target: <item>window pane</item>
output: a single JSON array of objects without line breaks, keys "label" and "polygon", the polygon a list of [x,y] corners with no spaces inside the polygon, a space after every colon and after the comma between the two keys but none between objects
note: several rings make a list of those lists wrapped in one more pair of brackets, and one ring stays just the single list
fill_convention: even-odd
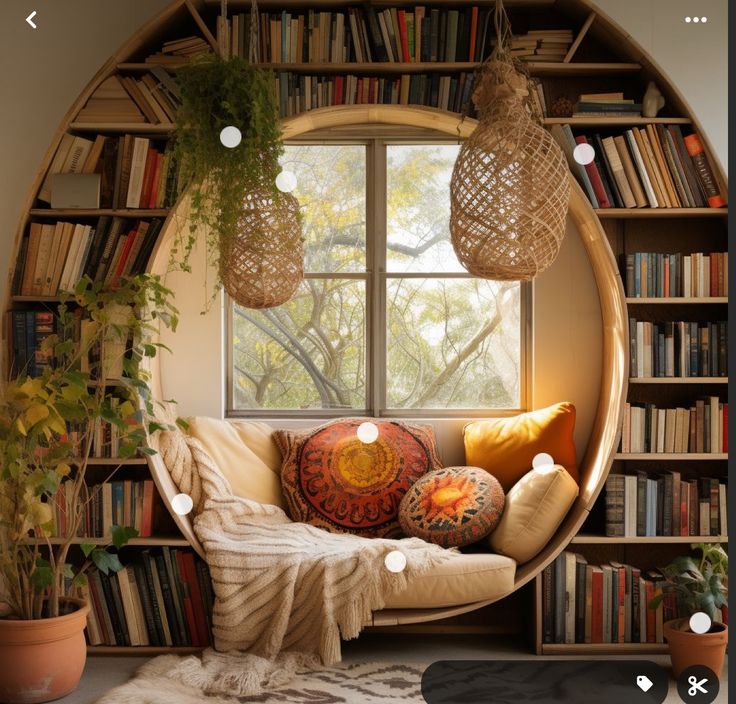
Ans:
[{"label": "window pane", "polygon": [[233,305],[233,404],[235,409],[324,409],[331,408],[362,409],[366,408],[365,371],[365,312],[366,290],[364,281],[338,279],[307,279],[302,284],[296,296],[284,306],[259,312]]},{"label": "window pane", "polygon": [[495,282],[477,279],[388,279],[387,284],[387,407],[395,408],[518,408],[520,404],[520,285],[515,282]]},{"label": "window pane", "polygon": [[459,150],[459,145],[426,144],[422,145],[388,145],[387,150],[387,270],[391,272],[464,272],[455,254],[450,241],[449,230],[450,203],[449,186],[454,163]]},{"label": "window pane", "polygon": [[305,272],[351,272],[366,271],[366,225],[366,149],[364,145],[287,145],[281,160],[282,167],[296,176],[297,185],[293,193],[299,201],[303,213],[304,253]]}]

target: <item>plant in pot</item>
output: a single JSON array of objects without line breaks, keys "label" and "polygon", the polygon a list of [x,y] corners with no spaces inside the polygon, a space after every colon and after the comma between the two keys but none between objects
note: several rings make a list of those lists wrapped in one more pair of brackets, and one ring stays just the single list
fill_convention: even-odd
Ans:
[{"label": "plant in pot", "polygon": [[[717,620],[719,610],[727,606],[728,586],[728,555],[720,544],[709,544],[699,543],[691,545],[692,549],[700,551],[700,558],[689,556],[680,556],[662,570],[665,580],[662,593],[656,596],[650,603],[650,608],[656,608],[667,593],[674,593],[678,609],[685,617],[667,621],[664,625],[664,636],[668,643],[673,668],[676,678],[691,665],[706,665],[720,678],[728,638],[728,630],[725,624]],[[690,617],[697,612],[705,612],[713,622],[706,633],[694,633],[690,627]]]},{"label": "plant in pot", "polygon": [[181,103],[177,111],[174,157],[179,167],[180,191],[189,197],[189,228],[178,230],[172,254],[175,264],[187,271],[191,252],[200,234],[204,234],[209,262],[216,271],[215,292],[221,283],[236,302],[249,307],[260,308],[278,305],[290,299],[303,277],[302,233],[297,200],[276,188],[276,178],[280,171],[279,158],[283,152],[275,79],[272,73],[240,57],[226,59],[209,56],[192,62],[177,72]]},{"label": "plant in pot", "polygon": [[[115,290],[108,290],[84,277],[71,297],[57,308],[56,332],[46,338],[34,356],[34,376],[24,373],[3,385],[0,405],[0,701],[8,704],[42,702],[59,698],[75,688],[83,670],[86,656],[84,633],[89,606],[78,596],[84,593],[85,571],[92,565],[107,575],[123,566],[110,547],[119,548],[138,533],[131,526],[108,526],[105,539],[88,541],[78,537],[87,505],[102,485],[87,486],[87,476],[102,445],[101,424],[109,424],[120,459],[140,453],[153,454],[146,441],[148,434],[162,427],[153,420],[154,404],[150,392],[146,358],[154,356],[160,345],[150,340],[159,325],[176,327],[177,313],[169,301],[170,293],[155,276],[143,275],[121,280]],[[54,513],[65,515],[65,527],[55,526]],[[81,553],[74,562],[68,558],[78,543]]]}]

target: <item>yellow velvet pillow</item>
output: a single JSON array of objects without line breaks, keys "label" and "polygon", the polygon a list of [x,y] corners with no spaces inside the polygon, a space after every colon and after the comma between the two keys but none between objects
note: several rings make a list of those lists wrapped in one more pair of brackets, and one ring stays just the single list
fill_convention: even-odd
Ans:
[{"label": "yellow velvet pillow", "polygon": [[574,405],[568,402],[562,402],[549,407],[521,414],[511,418],[500,418],[476,421],[466,424],[463,431],[464,437],[466,464],[483,468],[492,473],[498,480],[506,492],[531,469],[533,457],[539,453],[549,453],[556,464],[562,465],[577,483],[579,479],[573,434],[575,425],[576,411]]}]

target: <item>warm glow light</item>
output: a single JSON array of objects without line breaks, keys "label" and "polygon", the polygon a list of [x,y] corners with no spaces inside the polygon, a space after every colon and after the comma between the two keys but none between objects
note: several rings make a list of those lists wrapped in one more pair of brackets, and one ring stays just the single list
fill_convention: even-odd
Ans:
[{"label": "warm glow light", "polygon": [[276,187],[282,192],[289,193],[295,189],[297,185],[297,180],[296,176],[293,172],[286,170],[282,170],[277,176],[275,180]]},{"label": "warm glow light", "polygon": [[390,572],[399,573],[405,569],[407,562],[406,556],[400,550],[394,550],[385,555],[384,562],[385,566]]},{"label": "warm glow light", "polygon": [[554,464],[554,460],[550,454],[546,453],[538,453],[533,459],[532,464],[533,468],[538,470],[547,468],[551,468]]},{"label": "warm glow light", "polygon": [[364,443],[369,444],[373,442],[378,438],[379,432],[378,426],[371,422],[364,422],[359,425],[357,429],[357,436],[360,441]]},{"label": "warm glow light", "polygon": [[241,131],[236,126],[227,126],[220,131],[220,140],[223,145],[228,148],[235,148],[241,143],[242,139]]},{"label": "warm glow light", "polygon": [[193,500],[188,494],[180,493],[173,497],[171,502],[172,508],[176,514],[183,516],[191,512],[193,508]]}]

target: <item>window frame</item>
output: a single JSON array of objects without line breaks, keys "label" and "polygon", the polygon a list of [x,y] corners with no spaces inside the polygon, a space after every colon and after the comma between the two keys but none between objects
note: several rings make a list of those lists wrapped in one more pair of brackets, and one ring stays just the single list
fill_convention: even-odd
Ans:
[{"label": "window frame", "polygon": [[387,147],[392,145],[433,144],[457,144],[458,140],[442,136],[435,137],[422,134],[393,136],[388,128],[384,135],[379,132],[364,137],[336,136],[303,137],[287,141],[286,145],[364,145],[366,149],[366,257],[365,272],[349,272],[305,273],[304,279],[346,279],[364,281],[366,301],[365,342],[366,365],[365,371],[366,409],[234,409],[233,300],[224,292],[225,336],[225,380],[226,418],[269,419],[331,419],[348,416],[359,417],[441,419],[485,417],[510,417],[528,409],[531,396],[533,299],[533,282],[520,282],[520,379],[519,408],[433,408],[428,409],[400,408],[386,408],[386,336],[387,326],[386,293],[389,279],[477,279],[467,272],[388,272],[386,267],[387,221],[386,213],[387,199],[377,195],[387,192]]}]

